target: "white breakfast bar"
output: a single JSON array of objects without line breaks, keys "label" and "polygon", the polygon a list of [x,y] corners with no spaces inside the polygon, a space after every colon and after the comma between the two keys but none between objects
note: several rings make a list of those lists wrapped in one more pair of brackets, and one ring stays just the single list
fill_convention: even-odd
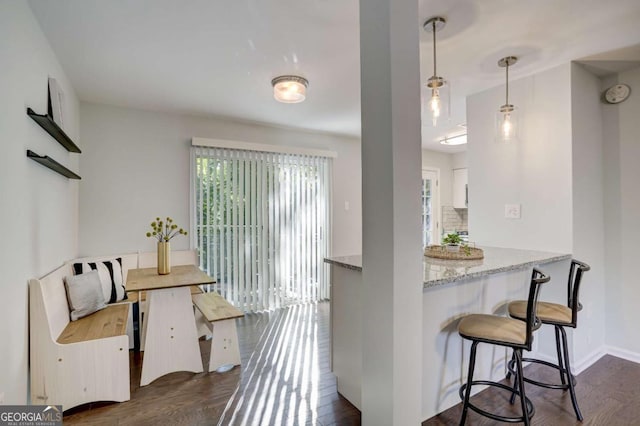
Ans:
[{"label": "white breakfast bar", "polygon": [[[469,313],[505,314],[508,301],[526,298],[532,267],[537,266],[551,276],[552,280],[541,292],[541,300],[550,300],[564,303],[566,283],[571,255],[536,251],[488,247],[484,247],[484,260],[443,260],[424,257],[422,338],[423,342],[422,385],[422,415],[425,420],[460,402],[458,390],[466,378],[469,347],[457,334],[457,325],[460,318]],[[367,289],[362,280],[362,256],[357,256],[325,258],[325,262],[331,264],[331,357],[332,369],[337,379],[338,392],[360,409],[361,405],[361,378],[363,353],[361,349],[362,317],[361,293]],[[478,348],[475,377],[496,380],[504,379],[507,350],[481,344]],[[555,352],[552,335],[549,340],[540,330],[534,342],[534,349],[540,357],[551,357]]]}]

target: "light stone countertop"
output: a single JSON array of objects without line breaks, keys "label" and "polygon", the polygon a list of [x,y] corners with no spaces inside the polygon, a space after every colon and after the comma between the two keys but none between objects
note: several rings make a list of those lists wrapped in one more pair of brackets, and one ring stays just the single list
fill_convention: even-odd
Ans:
[{"label": "light stone countertop", "polygon": [[[508,271],[564,260],[571,258],[571,254],[567,254],[515,249],[491,247],[480,247],[484,252],[484,259],[478,260],[445,260],[423,257],[424,273],[423,281],[425,289],[470,278],[475,278]],[[326,263],[362,272],[362,255],[353,256],[330,257],[324,259]]]}]

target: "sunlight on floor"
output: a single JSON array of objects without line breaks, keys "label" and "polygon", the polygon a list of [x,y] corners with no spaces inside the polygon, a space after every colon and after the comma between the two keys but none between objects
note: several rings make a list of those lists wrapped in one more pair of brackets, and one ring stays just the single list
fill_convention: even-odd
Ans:
[{"label": "sunlight on floor", "polygon": [[270,314],[276,317],[264,331],[255,350],[245,364],[241,379],[217,425],[235,424],[240,425],[261,425],[265,424],[296,425],[314,424],[317,420],[319,371],[318,344],[318,325],[316,319],[318,304],[304,304],[281,309]]}]

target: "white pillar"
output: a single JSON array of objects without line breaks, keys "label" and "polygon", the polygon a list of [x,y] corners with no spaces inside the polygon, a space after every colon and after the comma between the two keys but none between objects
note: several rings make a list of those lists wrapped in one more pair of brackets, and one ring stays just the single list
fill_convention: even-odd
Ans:
[{"label": "white pillar", "polygon": [[364,425],[402,426],[417,425],[421,422],[422,365],[422,281],[421,210],[421,169],[419,43],[420,26],[417,0],[361,0],[360,8],[363,205],[363,326],[362,417]]}]

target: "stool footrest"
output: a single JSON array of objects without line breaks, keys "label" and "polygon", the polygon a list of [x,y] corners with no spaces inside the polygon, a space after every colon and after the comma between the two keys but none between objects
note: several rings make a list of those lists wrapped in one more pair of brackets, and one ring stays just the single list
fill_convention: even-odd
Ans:
[{"label": "stool footrest", "polygon": [[[563,384],[557,384],[541,382],[531,379],[532,378],[523,377],[523,380],[528,383],[538,386],[550,389],[556,389],[567,390],[571,385],[575,386],[576,382],[575,376],[572,374],[567,374],[566,369],[562,368],[562,369],[556,364],[542,360],[538,359],[530,358],[523,358],[522,361],[525,362],[534,363],[544,365],[555,369],[561,372],[570,378],[571,383]],[[510,374],[514,374],[516,373],[514,364],[514,360],[510,360],[507,364],[507,368]]]},{"label": "stool footrest", "polygon": [[[521,416],[515,417],[501,416],[497,414],[488,412],[476,406],[469,402],[467,407],[484,416],[492,419],[498,421],[510,423],[516,423],[523,422],[524,418]],[[501,383],[483,380],[476,381],[472,381],[470,386],[479,385],[485,385],[500,388],[506,390],[512,394],[515,394],[521,397],[520,391],[514,389]],[[535,408],[529,398],[525,396],[525,401],[527,409],[527,415],[530,420],[535,413]],[[464,394],[467,384],[465,383],[460,387],[459,394],[460,398],[464,401]]]}]

